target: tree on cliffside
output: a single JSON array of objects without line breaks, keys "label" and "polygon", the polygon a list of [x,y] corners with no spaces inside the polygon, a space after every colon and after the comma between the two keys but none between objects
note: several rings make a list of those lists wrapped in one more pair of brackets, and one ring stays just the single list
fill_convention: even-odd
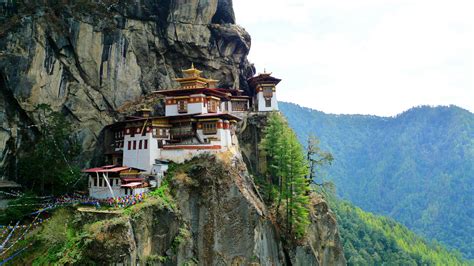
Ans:
[{"label": "tree on cliffside", "polygon": [[[273,113],[269,117],[267,126],[264,131],[265,137],[262,139],[261,146],[267,157],[267,163],[268,169],[267,173],[269,184],[267,190],[267,195],[270,201],[275,203],[275,209],[277,217],[280,221],[284,221],[286,232],[299,238],[304,236],[306,228],[309,223],[309,198],[308,193],[310,188],[304,177],[308,174],[308,164],[305,158],[304,151],[295,134],[288,126],[286,122],[279,113]],[[277,193],[273,187],[277,187]]]},{"label": "tree on cliffside", "polygon": [[310,183],[314,183],[318,185],[322,186],[324,182],[318,183],[315,181],[316,175],[316,168],[327,164],[331,164],[334,159],[331,153],[321,150],[319,143],[321,142],[313,135],[308,136],[307,151],[307,159],[309,163],[309,171],[308,180]]},{"label": "tree on cliffside", "polygon": [[71,136],[72,128],[72,124],[66,119],[62,113],[53,111],[49,105],[41,104],[36,107],[37,119],[40,123],[35,126],[39,129],[40,134],[36,142],[31,144],[31,150],[24,156],[19,159],[19,170],[22,184],[28,189],[35,193],[42,194],[61,194],[67,192],[78,178],[80,173],[78,168],[73,164],[74,158],[80,154],[80,147],[75,137]]}]

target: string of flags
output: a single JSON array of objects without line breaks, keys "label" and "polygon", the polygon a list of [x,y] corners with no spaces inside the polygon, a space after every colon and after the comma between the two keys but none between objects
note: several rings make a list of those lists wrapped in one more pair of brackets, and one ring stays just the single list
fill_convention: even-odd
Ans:
[{"label": "string of flags", "polygon": [[[26,238],[28,232],[32,229],[51,219],[49,218],[41,218],[40,215],[47,210],[66,205],[75,204],[92,205],[98,207],[102,206],[100,204],[121,208],[123,208],[134,205],[143,201],[147,197],[147,193],[139,193],[141,194],[129,195],[122,197],[110,198],[101,200],[93,199],[83,196],[78,195],[70,196],[63,196],[54,198],[54,203],[22,204],[17,204],[21,206],[32,205],[43,205],[44,207],[39,209],[36,211],[31,213],[30,215],[35,215],[35,217],[31,223],[19,225],[19,221],[14,225],[0,225],[0,230],[1,232],[0,239],[4,239],[5,235],[11,236],[16,229],[24,229],[20,236],[15,240],[6,248],[6,246],[10,241],[9,237],[6,238],[0,249],[0,256],[4,256],[11,249],[21,240]],[[30,244],[16,251],[9,257],[0,262],[0,266],[17,256],[32,245],[31,242]],[[13,207],[18,205],[9,205]],[[42,198],[48,198],[47,196]]]},{"label": "string of flags", "polygon": [[5,254],[14,246],[22,239],[24,239],[29,230],[32,228],[32,224],[36,221],[41,213],[40,211],[35,217],[33,221],[25,230],[9,247],[1,251],[0,256],[3,256]]},{"label": "string of flags", "polygon": [[[0,238],[3,238],[9,231],[15,227],[15,225],[0,225],[1,235],[0,233]],[[37,226],[49,220],[51,218],[44,218],[46,219],[39,218],[38,221],[33,223],[33,226]],[[26,224],[22,224],[24,225],[19,225],[16,227],[21,228],[26,228],[30,225]]]}]

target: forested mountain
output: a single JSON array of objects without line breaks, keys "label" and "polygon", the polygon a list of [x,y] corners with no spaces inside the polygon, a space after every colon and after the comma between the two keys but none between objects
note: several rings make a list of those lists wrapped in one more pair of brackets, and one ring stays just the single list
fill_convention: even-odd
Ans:
[{"label": "forested mountain", "polygon": [[348,265],[381,265],[384,263],[392,265],[467,265],[469,262],[463,260],[460,253],[449,251],[444,247],[434,242],[427,241],[417,235],[404,226],[390,218],[376,215],[364,211],[345,201],[337,200],[332,197],[330,201],[331,209],[335,211],[344,248],[344,252]]},{"label": "forested mountain", "polygon": [[303,143],[311,133],[320,139],[322,148],[331,152],[335,158],[333,164],[325,170],[323,176],[334,181],[339,196],[350,201],[365,210],[392,217],[417,233],[430,239],[436,239],[449,247],[458,248],[466,258],[474,258],[474,192],[474,114],[455,106],[445,107],[416,107],[394,117],[384,117],[357,115],[333,115],[287,103],[280,102],[280,108]]}]

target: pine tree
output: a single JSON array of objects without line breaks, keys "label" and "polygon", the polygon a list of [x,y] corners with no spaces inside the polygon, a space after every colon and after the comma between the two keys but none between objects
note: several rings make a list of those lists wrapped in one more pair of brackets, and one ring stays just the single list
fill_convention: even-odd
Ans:
[{"label": "pine tree", "polygon": [[[272,186],[278,186],[278,194],[277,199],[272,199],[276,204],[275,210],[278,217],[283,217],[285,221],[285,226],[288,234],[294,235],[298,238],[304,236],[307,226],[310,222],[309,217],[309,192],[310,188],[305,178],[308,174],[308,164],[305,158],[304,151],[295,134],[288,126],[286,122],[279,113],[274,113],[269,116],[267,128],[265,130],[265,136],[262,141],[261,146],[267,156],[268,172],[267,174],[271,176]],[[284,200],[284,210],[279,209],[282,205]]]}]

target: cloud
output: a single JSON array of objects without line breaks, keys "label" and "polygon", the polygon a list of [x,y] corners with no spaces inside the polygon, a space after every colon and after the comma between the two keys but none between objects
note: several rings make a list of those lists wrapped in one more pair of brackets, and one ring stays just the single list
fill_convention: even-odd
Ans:
[{"label": "cloud", "polygon": [[260,72],[265,67],[283,80],[278,89],[278,99],[294,102],[323,111],[337,113],[360,113],[384,115],[393,115],[413,106],[424,104],[437,105],[457,104],[474,112],[474,74],[473,70],[474,22],[469,10],[474,10],[474,2],[457,0],[451,1],[381,1],[377,0],[305,1],[262,0],[256,1],[240,0],[234,3],[238,23],[244,26],[252,36],[252,47],[250,57]]}]

